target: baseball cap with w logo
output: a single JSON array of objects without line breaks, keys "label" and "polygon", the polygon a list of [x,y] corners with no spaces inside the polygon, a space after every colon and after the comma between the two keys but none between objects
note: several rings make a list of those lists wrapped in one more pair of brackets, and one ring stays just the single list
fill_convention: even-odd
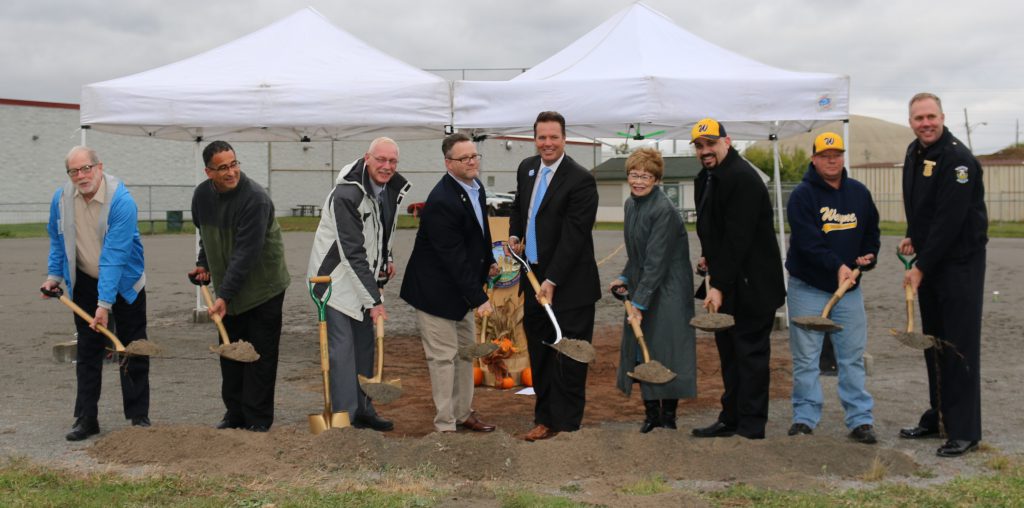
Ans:
[{"label": "baseball cap with w logo", "polygon": [[695,124],[691,131],[691,143],[698,138],[717,139],[727,136],[725,129],[719,122],[711,118],[704,118]]},{"label": "baseball cap with w logo", "polygon": [[816,137],[814,141],[812,155],[827,150],[837,150],[843,152],[845,151],[844,143],[842,138],[837,133],[827,132]]}]

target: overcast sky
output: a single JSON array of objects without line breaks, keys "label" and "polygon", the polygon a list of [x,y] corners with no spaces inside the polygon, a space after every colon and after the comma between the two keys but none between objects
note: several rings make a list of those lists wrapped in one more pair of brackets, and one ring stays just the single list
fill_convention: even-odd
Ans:
[{"label": "overcast sky", "polygon": [[[318,10],[333,24],[394,57],[424,69],[529,67],[547,58],[633,2],[626,0],[421,0],[0,0],[0,98],[79,103],[81,85],[136,73],[201,53],[265,26],[308,5]],[[1014,143],[1018,120],[1024,119],[1024,2],[983,0],[896,1],[892,0],[718,0],[706,3],[688,0],[649,0],[644,3],[670,17],[678,25],[711,42],[765,63],[790,70],[838,73],[851,76],[851,112],[906,124],[906,102],[914,92],[929,90],[943,97],[947,125],[965,142],[964,108],[968,108],[975,152],[989,153]],[[489,79],[479,72],[470,79]]]}]

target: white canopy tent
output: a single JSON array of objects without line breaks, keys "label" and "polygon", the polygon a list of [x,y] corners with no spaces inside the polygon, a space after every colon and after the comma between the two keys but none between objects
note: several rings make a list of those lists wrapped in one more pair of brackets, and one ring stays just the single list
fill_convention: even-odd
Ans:
[{"label": "white canopy tent", "polygon": [[705,41],[674,24],[668,17],[639,2],[621,11],[550,58],[507,82],[459,81],[453,86],[454,122],[455,127],[506,134],[530,134],[537,112],[556,109],[566,117],[569,134],[589,138],[613,137],[617,131],[631,130],[636,139],[644,139],[643,132],[664,131],[655,137],[666,139],[689,139],[689,128],[703,117],[712,117],[723,123],[732,139],[773,139],[775,192],[780,246],[784,258],[786,248],[777,137],[810,131],[817,125],[831,121],[849,119],[849,77],[841,75],[793,72],[768,66]]},{"label": "white canopy tent", "polygon": [[429,139],[444,136],[444,126],[451,123],[450,85],[446,80],[392,58],[336,27],[314,9],[308,7],[255,32],[194,57],[137,74],[83,86],[81,106],[81,124],[100,131],[180,140],[221,139],[236,141],[368,140],[384,135],[399,139]]},{"label": "white canopy tent", "polygon": [[710,116],[726,124],[730,136],[740,139],[766,139],[772,134],[783,136],[808,131],[818,123],[848,118],[848,76],[794,72],[771,67],[714,45],[680,28],[664,15],[639,2],[623,10],[559,52],[509,81],[457,81],[454,88],[454,125],[461,129],[479,129],[510,134],[530,133],[537,112],[554,109],[564,114],[574,135],[591,138],[610,137],[632,123],[647,131],[667,130],[659,137],[689,139],[688,129],[699,119]]}]

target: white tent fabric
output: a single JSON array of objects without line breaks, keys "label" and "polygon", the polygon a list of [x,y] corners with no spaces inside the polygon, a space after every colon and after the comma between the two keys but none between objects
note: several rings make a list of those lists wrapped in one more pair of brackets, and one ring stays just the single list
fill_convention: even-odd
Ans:
[{"label": "white tent fabric", "polygon": [[440,77],[408,65],[373,48],[335,26],[312,8],[307,8],[251,34],[191,58],[137,74],[83,86],[81,106],[81,123],[99,131],[193,141],[198,138],[240,141],[283,141],[347,139],[366,140],[385,135],[399,139],[429,139],[444,136],[444,126],[451,123],[450,83]]},{"label": "white tent fabric", "polygon": [[724,123],[731,137],[742,139],[767,139],[769,134],[785,135],[808,131],[817,123],[848,118],[849,77],[840,75],[792,72],[768,66],[709,43],[674,24],[668,17],[639,2],[620,12],[561,51],[510,81],[458,81],[454,89],[454,125],[461,129],[477,129],[508,134],[530,133],[537,112],[556,109],[566,117],[571,134],[588,138],[611,137],[631,124],[639,125],[643,131],[668,130],[658,138],[689,139],[688,129],[699,119],[710,116]]}]

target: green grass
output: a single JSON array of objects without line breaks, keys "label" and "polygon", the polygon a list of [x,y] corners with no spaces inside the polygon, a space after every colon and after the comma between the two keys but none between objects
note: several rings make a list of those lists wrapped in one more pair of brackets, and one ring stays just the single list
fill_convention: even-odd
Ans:
[{"label": "green grass", "polygon": [[283,486],[276,484],[257,486],[227,479],[209,480],[184,479],[171,476],[133,480],[110,474],[96,474],[82,475],[46,469],[29,465],[22,461],[16,461],[0,468],[0,506],[50,506],[107,507],[115,506],[260,507],[271,505],[279,507],[299,506],[304,507],[429,507],[438,504],[434,496],[403,493],[391,493],[371,488],[341,492],[323,491],[306,487]]},{"label": "green grass", "polygon": [[[34,223],[32,224],[0,224],[0,238],[26,238],[46,236],[46,223]],[[989,225],[989,236],[995,238],[1024,238],[1024,222],[994,222]],[[280,217],[278,221],[283,231],[300,231],[311,232],[315,231],[319,222],[319,217]],[[194,228],[190,221],[184,221],[181,231],[167,232],[166,221],[157,221],[139,221],[139,228],[142,235],[155,234],[193,234]],[[884,222],[879,225],[883,236],[902,236],[906,230],[905,223]],[[408,215],[398,215],[398,229],[417,229],[418,219]],[[593,229],[597,231],[621,231],[623,227],[622,222],[597,222]],[[685,224],[689,232],[695,232],[695,224]],[[787,224],[787,234],[789,229]]]},{"label": "green grass", "polygon": [[[410,490],[407,482],[385,478],[366,485],[328,488],[298,486],[284,482],[262,482],[233,478],[215,478],[203,479],[168,476],[131,479],[112,473],[77,474],[33,465],[23,459],[0,464],[0,506],[61,506],[94,507],[122,506],[193,507],[300,507],[338,506],[355,507],[422,507],[443,506],[450,493],[429,490],[422,487]],[[1015,458],[998,464],[990,475],[955,479],[943,484],[928,487],[888,484],[869,489],[828,490],[813,488],[803,491],[775,491],[739,484],[717,492],[693,492],[716,506],[817,507],[849,506],[864,507],[914,506],[943,507],[979,506],[994,507],[1024,506],[1024,469]],[[561,496],[542,494],[515,487],[508,487],[495,493],[501,505],[508,508],[533,507],[563,508],[593,506]],[[652,477],[623,488],[622,492],[637,495],[648,495],[673,490],[662,477]],[[576,489],[564,489],[569,496],[580,492]]]}]

